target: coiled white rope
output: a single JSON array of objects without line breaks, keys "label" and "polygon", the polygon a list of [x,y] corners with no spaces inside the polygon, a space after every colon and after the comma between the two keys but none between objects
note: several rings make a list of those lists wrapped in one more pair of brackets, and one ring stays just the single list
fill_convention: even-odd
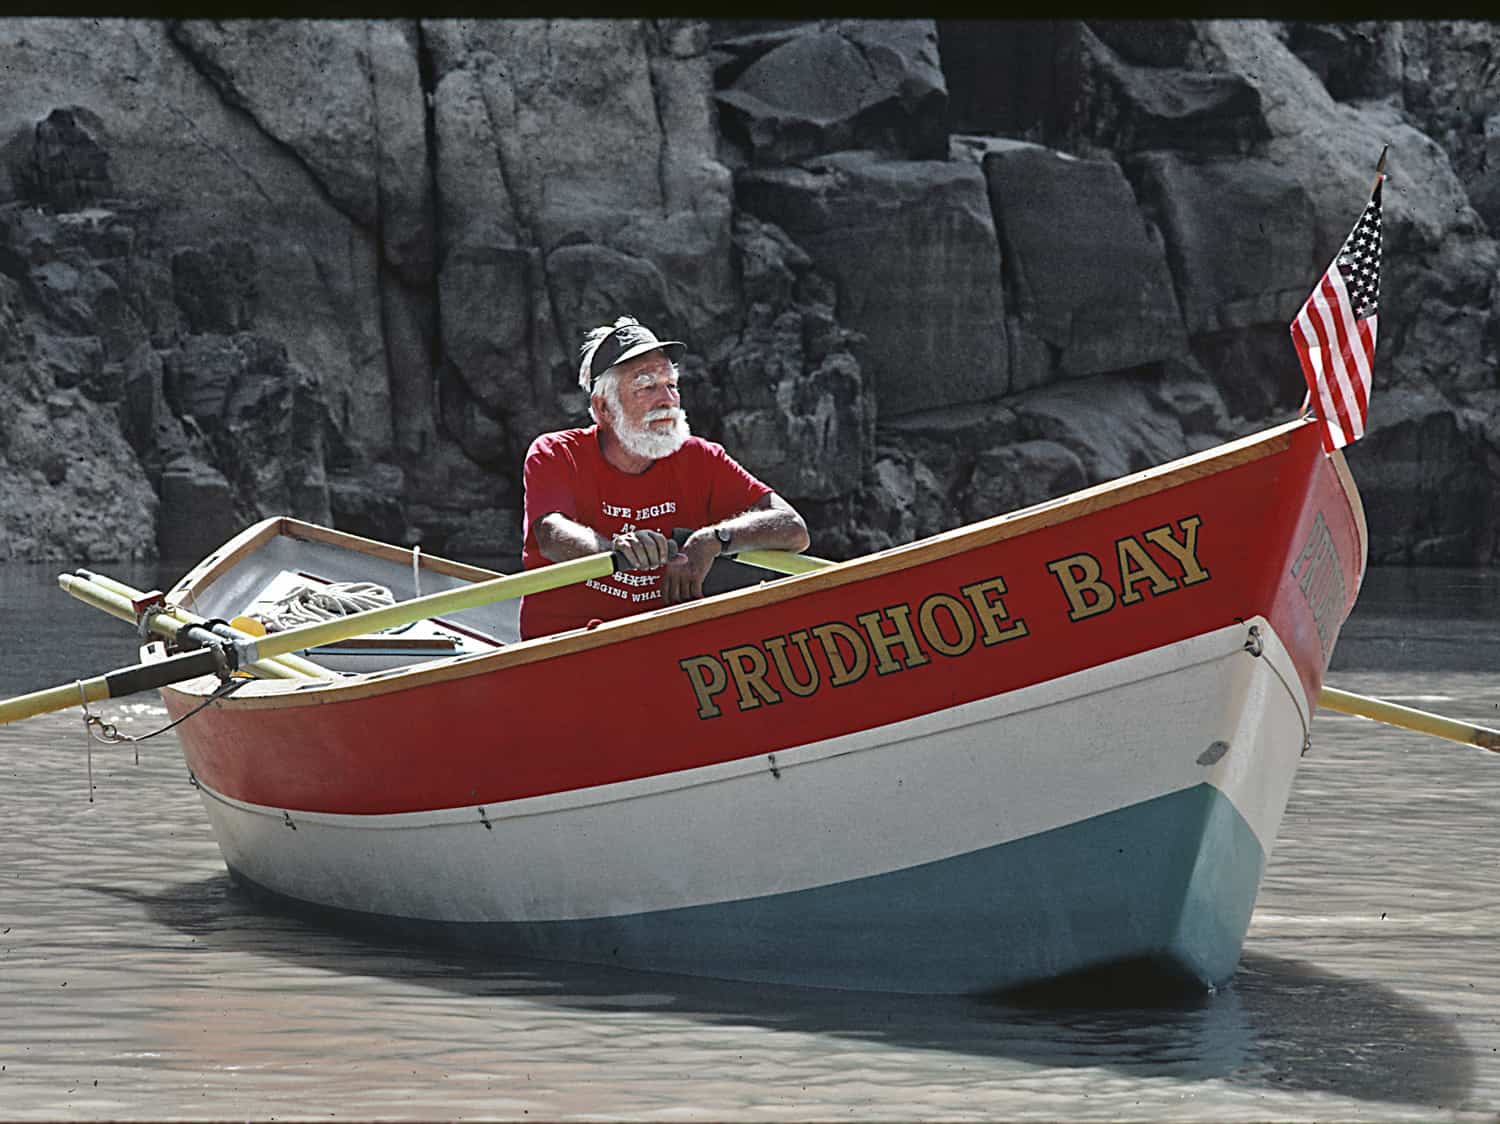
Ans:
[{"label": "coiled white rope", "polygon": [[301,625],[327,620],[366,610],[394,604],[394,598],[390,589],[371,582],[336,582],[318,586],[303,584],[297,585],[267,608],[258,610],[254,615],[264,623],[269,631],[280,631]]}]

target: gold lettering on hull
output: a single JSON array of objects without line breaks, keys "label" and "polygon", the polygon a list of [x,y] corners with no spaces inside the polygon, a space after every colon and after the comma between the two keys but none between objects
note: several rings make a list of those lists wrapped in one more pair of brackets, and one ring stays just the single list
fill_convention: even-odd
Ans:
[{"label": "gold lettering on hull", "polygon": [[1102,568],[1097,558],[1085,551],[1046,564],[1060,583],[1069,605],[1068,619],[1074,622],[1109,611],[1114,608],[1116,599],[1114,590],[1101,580]]},{"label": "gold lettering on hull", "polygon": [[[861,634],[850,626],[842,622],[830,622],[813,627],[812,631],[821,643],[831,671],[829,685],[833,687],[843,686],[861,679],[868,667],[869,657]],[[845,645],[850,654],[847,659],[844,654]]]},{"label": "gold lettering on hull", "polygon": [[1003,578],[997,577],[963,586],[960,591],[970,602],[983,630],[983,645],[988,647],[1028,635],[1028,629],[1024,620],[1017,619],[1014,624],[1007,628],[1000,627],[1000,622],[1008,617],[1002,598],[1007,588]]},{"label": "gold lettering on hull", "polygon": [[1347,603],[1344,568],[1323,512],[1318,511],[1307,539],[1289,571],[1310,608],[1325,660],[1330,656],[1343,610]]},{"label": "gold lettering on hull", "polygon": [[960,596],[941,591],[927,596],[914,612],[910,603],[900,603],[855,615],[856,626],[837,620],[708,654],[695,655],[677,661],[690,683],[700,720],[721,716],[725,698],[733,698],[736,710],[749,711],[783,702],[785,694],[806,698],[827,687],[838,688],[862,681],[871,669],[880,677],[931,665],[934,654],[951,659],[965,655],[978,643],[991,646],[1026,637],[1029,630],[1025,620],[1012,619],[1003,599],[1007,586],[999,576],[959,587]]},{"label": "gold lettering on hull", "polygon": [[1112,575],[1105,573],[1104,565],[1094,553],[1080,552],[1046,564],[1056,579],[1068,605],[1068,619],[1075,623],[1209,580],[1211,575],[1198,558],[1198,531],[1203,519],[1195,515],[1149,530],[1139,535],[1125,535],[1113,543],[1114,566]]},{"label": "gold lettering on hull", "polygon": [[[963,602],[949,594],[935,593],[924,600],[918,610],[918,622],[923,638],[932,649],[945,656],[954,657],[963,655],[972,647],[976,634],[974,624]],[[938,619],[938,610],[944,610],[948,622],[955,634],[954,640],[950,641],[943,626]]]},{"label": "gold lettering on hull", "polygon": [[[977,647],[986,649],[1023,640],[1033,633],[1026,619],[1013,613],[1006,601],[1009,588],[1004,578],[998,575],[928,594],[919,601],[898,603],[854,614],[853,621],[832,620],[771,637],[681,659],[677,663],[688,678],[700,720],[720,717],[729,698],[741,713],[781,704],[788,695],[801,699],[863,681],[872,669],[877,677],[896,675],[966,656]],[[1074,623],[1151,600],[1212,579],[1199,557],[1200,516],[1194,515],[1114,540],[1105,551],[1083,551],[1045,563],[1066,600],[1067,620]],[[1317,547],[1310,546],[1299,564],[1315,554]],[[1313,578],[1306,575],[1303,588],[1306,594]]]},{"label": "gold lettering on hull", "polygon": [[721,659],[729,668],[738,693],[737,707],[742,711],[754,709],[763,704],[775,704],[781,702],[781,697],[766,681],[768,666],[764,652],[755,644],[745,644],[721,651]]},{"label": "gold lettering on hull", "polygon": [[[779,678],[784,688],[793,694],[802,697],[810,696],[818,689],[820,678],[819,669],[809,649],[809,633],[805,630],[799,630],[787,636],[774,636],[763,641],[763,646],[770,653]],[[786,651],[788,642],[795,645],[800,655],[801,664],[807,674],[804,678],[794,673]]]},{"label": "gold lettering on hull", "polygon": [[[909,620],[911,606],[899,603],[880,611],[859,614],[856,619],[863,628],[875,657],[877,674],[882,676],[928,663],[930,659],[919,646]],[[897,650],[903,653],[902,662],[898,663],[891,653]],[[889,622],[895,627],[888,633],[885,622]]]},{"label": "gold lettering on hull", "polygon": [[679,660],[679,666],[687,675],[695,695],[700,720],[719,716],[721,711],[714,701],[714,697],[728,685],[728,677],[724,667],[715,656],[699,655]]}]

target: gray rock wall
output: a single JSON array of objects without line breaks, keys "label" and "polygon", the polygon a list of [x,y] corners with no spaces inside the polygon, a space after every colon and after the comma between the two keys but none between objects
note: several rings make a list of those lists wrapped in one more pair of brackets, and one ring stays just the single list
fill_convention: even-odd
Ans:
[{"label": "gray rock wall", "polygon": [[816,551],[833,556],[886,547],[1193,451],[1291,416],[1303,392],[1286,325],[1360,211],[1381,145],[1392,145],[1377,380],[1369,435],[1351,450],[1379,561],[1486,564],[1500,554],[1500,249],[1500,93],[1495,24],[1450,22],[441,20],[205,21],[19,19],[0,35],[0,558],[197,557],[252,519],[280,511],[466,558],[517,552],[520,456],[535,433],[585,419],[573,363],[581,330],[627,310],[690,344],[683,385],[695,430],[726,444],[809,515]]}]

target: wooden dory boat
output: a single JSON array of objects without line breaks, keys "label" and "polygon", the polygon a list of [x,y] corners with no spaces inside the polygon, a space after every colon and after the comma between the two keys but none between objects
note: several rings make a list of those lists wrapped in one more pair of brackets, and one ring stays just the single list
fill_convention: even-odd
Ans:
[{"label": "wooden dory boat", "polygon": [[[371,669],[328,680],[258,679],[181,725],[181,746],[230,872],[285,899],[379,918],[516,954],[757,981],[928,993],[988,992],[1106,966],[1138,963],[1208,988],[1232,975],[1334,643],[1364,574],[1366,535],[1360,501],[1341,454],[1324,455],[1315,423],[1302,419],[1145,472],[877,554],[598,627],[519,643],[513,604],[476,609],[430,628],[462,638],[445,654],[384,649]],[[281,517],[250,528],[187,574],[168,597],[210,618],[242,613],[286,577],[383,583],[400,599],[414,595],[413,552]],[[491,572],[421,555],[422,593],[494,576]],[[219,683],[209,675],[162,691],[173,718],[201,704]]]}]

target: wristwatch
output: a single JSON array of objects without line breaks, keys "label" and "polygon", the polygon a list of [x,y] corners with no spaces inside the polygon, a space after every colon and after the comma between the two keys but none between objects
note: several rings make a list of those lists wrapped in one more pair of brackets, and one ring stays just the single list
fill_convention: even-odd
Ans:
[{"label": "wristwatch", "polygon": [[714,528],[714,534],[719,544],[719,553],[724,554],[729,552],[730,545],[732,537],[732,531],[727,527],[722,524]]}]

